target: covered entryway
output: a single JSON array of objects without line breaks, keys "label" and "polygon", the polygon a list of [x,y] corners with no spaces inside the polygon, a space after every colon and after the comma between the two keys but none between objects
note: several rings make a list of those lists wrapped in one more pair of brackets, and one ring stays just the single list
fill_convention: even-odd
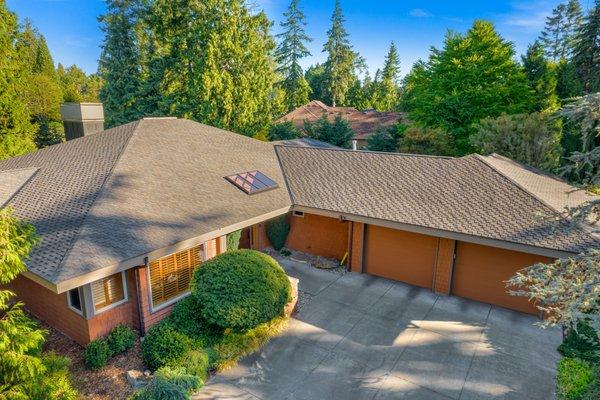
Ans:
[{"label": "covered entryway", "polygon": [[538,311],[533,304],[523,297],[510,296],[504,283],[519,270],[539,262],[550,262],[549,258],[541,256],[504,249],[463,242],[457,242],[456,257],[452,281],[452,294],[463,297],[531,314],[537,314]]},{"label": "covered entryway", "polygon": [[437,237],[430,236],[372,225],[366,226],[364,272],[375,275],[431,289],[433,285],[434,266],[436,259],[438,241]]}]

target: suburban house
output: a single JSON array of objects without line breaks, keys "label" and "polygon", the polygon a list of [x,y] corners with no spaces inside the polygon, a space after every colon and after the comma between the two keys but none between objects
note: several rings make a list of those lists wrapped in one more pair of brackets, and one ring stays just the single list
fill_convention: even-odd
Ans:
[{"label": "suburban house", "polygon": [[375,132],[378,127],[388,127],[406,119],[405,114],[394,112],[380,112],[373,110],[360,111],[352,107],[331,107],[318,100],[314,100],[303,106],[299,107],[277,120],[278,124],[287,121],[291,121],[297,129],[303,130],[305,121],[314,122],[325,116],[329,121],[333,121],[337,115],[341,115],[350,125],[355,134],[353,141],[353,147],[360,149],[364,148],[367,142],[368,136]]},{"label": "suburban house", "polygon": [[188,294],[192,273],[202,262],[226,250],[226,234],[243,228],[248,235],[246,246],[260,250],[269,245],[264,222],[281,215],[288,215],[291,225],[287,247],[336,259],[347,257],[348,266],[353,272],[377,275],[415,285],[443,294],[459,296],[534,314],[537,309],[525,299],[508,295],[502,282],[527,265],[577,253],[600,242],[585,229],[541,217],[596,198],[555,178],[502,157],[473,155],[457,158],[371,152],[264,142],[184,119],[148,118],[96,133],[0,162],[0,206],[11,205],[18,216],[35,225],[43,241],[32,251],[26,272],[11,284],[31,312],[82,344],[105,334],[117,324],[128,324],[142,332],[168,314],[175,303]]}]

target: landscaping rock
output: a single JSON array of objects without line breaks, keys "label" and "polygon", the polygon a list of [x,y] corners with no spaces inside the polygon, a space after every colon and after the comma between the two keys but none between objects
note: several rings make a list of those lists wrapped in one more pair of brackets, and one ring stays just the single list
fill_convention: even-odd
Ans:
[{"label": "landscaping rock", "polygon": [[298,286],[299,280],[296,278],[287,276],[291,285],[292,299],[291,301],[287,303],[284,309],[284,314],[286,317],[290,317],[294,312],[295,311],[298,300]]},{"label": "landscaping rock", "polygon": [[138,370],[128,370],[126,373],[126,378],[129,383],[134,390],[136,390],[146,386],[150,381],[152,377],[151,372],[147,370],[143,372]]}]

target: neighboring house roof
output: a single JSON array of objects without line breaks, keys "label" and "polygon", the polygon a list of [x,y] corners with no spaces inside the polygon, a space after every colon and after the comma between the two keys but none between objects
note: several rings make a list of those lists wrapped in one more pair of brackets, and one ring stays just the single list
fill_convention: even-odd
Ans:
[{"label": "neighboring house roof", "polygon": [[297,108],[279,119],[277,122],[291,121],[298,129],[303,129],[305,121],[315,122],[324,115],[332,122],[338,114],[348,121],[352,129],[355,133],[355,139],[359,140],[364,139],[375,131],[380,126],[391,126],[399,122],[399,120],[404,119],[404,114],[393,112],[379,112],[371,110],[360,111],[351,107],[333,107],[325,105],[322,101],[313,100],[307,104]]},{"label": "neighboring house roof", "polygon": [[[28,262],[29,271],[56,285],[87,274],[109,270],[127,260],[282,209],[290,209],[290,199],[272,144],[183,119],[145,119],[0,162],[0,171],[38,167],[37,173],[10,200],[18,216],[35,225],[43,241],[33,249]],[[223,178],[229,174],[259,169],[279,184],[279,188],[249,197]]]},{"label": "neighboring house roof", "polygon": [[33,175],[37,170],[37,168],[24,168],[22,169],[16,169],[5,171],[0,171],[0,207],[4,206]]},{"label": "neighboring house roof", "polygon": [[405,154],[276,146],[276,150],[283,169],[294,205],[428,228],[541,248],[573,253],[582,251],[591,245],[599,246],[600,242],[581,228],[569,229],[566,223],[557,223],[541,216],[552,214],[555,210],[517,184],[498,168],[493,168],[479,156],[473,155],[460,158],[438,157]]},{"label": "neighboring house roof", "polygon": [[338,148],[338,146],[312,138],[304,137],[305,138],[300,138],[285,140],[273,141],[272,144],[277,145],[289,146],[296,147],[307,147],[330,148]]}]

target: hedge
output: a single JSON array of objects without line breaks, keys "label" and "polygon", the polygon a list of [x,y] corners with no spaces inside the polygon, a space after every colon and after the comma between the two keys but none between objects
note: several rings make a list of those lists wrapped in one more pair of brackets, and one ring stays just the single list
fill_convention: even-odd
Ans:
[{"label": "hedge", "polygon": [[274,249],[278,251],[282,249],[285,245],[290,228],[290,226],[286,215],[283,215],[276,218],[267,221],[266,226],[266,233],[269,240]]},{"label": "hedge", "polygon": [[195,271],[192,286],[192,294],[200,305],[200,312],[207,323],[225,329],[229,328],[235,331],[244,331],[271,320],[282,313],[285,305],[291,298],[291,288],[288,277],[276,261],[271,257],[263,253],[252,250],[238,250],[224,253],[204,263],[202,267]]}]

